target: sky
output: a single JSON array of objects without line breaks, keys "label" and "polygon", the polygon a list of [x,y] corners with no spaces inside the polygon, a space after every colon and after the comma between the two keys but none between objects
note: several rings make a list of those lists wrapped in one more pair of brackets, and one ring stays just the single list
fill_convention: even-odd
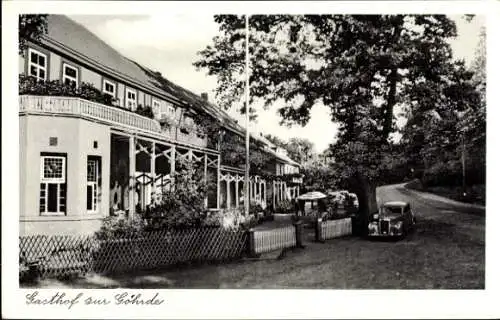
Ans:
[{"label": "sky", "polygon": [[[198,59],[197,52],[203,49],[212,42],[212,38],[218,34],[218,27],[212,16],[198,13],[167,15],[163,13],[159,15],[122,15],[118,16],[106,15],[70,15],[72,19],[83,25],[125,56],[154,70],[159,71],[168,79],[197,94],[207,92],[210,100],[214,102],[214,91],[217,85],[215,77],[206,75],[206,70],[198,70],[191,64]],[[316,105],[312,108],[310,121],[304,127],[296,125],[289,127],[279,125],[280,120],[276,104],[267,110],[257,109],[258,120],[249,125],[252,132],[275,135],[284,140],[294,137],[306,138],[314,143],[316,152],[322,152],[332,142],[336,132],[336,124],[331,122],[328,108],[322,105]],[[459,16],[450,16],[456,21],[458,36],[450,42],[455,58],[465,59],[468,64],[473,58],[481,26],[485,25],[485,17],[477,16],[472,22],[468,23]],[[237,110],[231,110],[227,112],[236,119],[241,125],[245,125],[245,117],[239,114]]]}]

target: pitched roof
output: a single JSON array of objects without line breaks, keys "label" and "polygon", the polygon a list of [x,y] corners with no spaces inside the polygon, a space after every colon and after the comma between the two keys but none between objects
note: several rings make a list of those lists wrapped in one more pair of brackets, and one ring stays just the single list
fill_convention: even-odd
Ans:
[{"label": "pitched roof", "polygon": [[148,77],[135,63],[121,54],[106,43],[83,26],[67,17],[63,15],[48,15],[48,28],[46,38],[55,42],[65,48],[83,55],[97,64],[105,70],[110,69],[117,73],[137,81],[146,86],[156,85],[152,78]]},{"label": "pitched roof", "polygon": [[[46,44],[54,44],[76,55],[87,59],[104,71],[113,73],[140,84],[146,88],[166,95],[170,98],[190,106],[196,110],[204,112],[210,115],[219,121],[227,128],[231,129],[241,135],[244,135],[245,129],[224,111],[205,100],[198,95],[173,83],[159,73],[137,63],[132,60],[125,57],[82,25],[63,15],[54,15],[52,14],[48,16],[48,27],[47,34],[42,41]],[[271,150],[266,150],[282,160],[296,164],[298,164],[286,156],[278,154]],[[270,143],[267,139],[251,133],[250,136],[254,139],[266,144]]]}]

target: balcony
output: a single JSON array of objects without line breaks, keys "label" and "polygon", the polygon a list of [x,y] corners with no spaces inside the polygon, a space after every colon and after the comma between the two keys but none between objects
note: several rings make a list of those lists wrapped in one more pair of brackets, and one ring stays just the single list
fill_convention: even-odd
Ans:
[{"label": "balcony", "polygon": [[83,99],[73,97],[20,95],[19,98],[19,112],[39,113],[56,114],[78,116],[97,120],[109,124],[127,128],[133,130],[140,130],[150,134],[160,135],[169,140],[204,148],[207,148],[207,140],[206,136],[201,138],[193,131],[186,134],[181,132],[177,126],[172,124],[162,125],[157,120],[142,116],[132,112]]}]

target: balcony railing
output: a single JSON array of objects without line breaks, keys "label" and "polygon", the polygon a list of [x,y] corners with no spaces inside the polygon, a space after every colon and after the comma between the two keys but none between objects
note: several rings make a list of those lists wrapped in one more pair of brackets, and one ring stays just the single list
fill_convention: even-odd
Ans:
[{"label": "balcony railing", "polygon": [[207,147],[207,140],[206,136],[202,138],[198,137],[195,132],[182,133],[178,127],[174,125],[163,126],[156,120],[152,119],[127,111],[117,108],[79,98],[71,97],[49,96],[44,96],[20,95],[20,112],[36,112],[56,114],[63,114],[81,116],[133,129],[139,129],[148,132],[162,135],[169,139],[201,147]]},{"label": "balcony railing", "polygon": [[68,114],[88,117],[119,125],[147,131],[157,133],[161,132],[160,124],[155,120],[116,108],[78,98],[70,97],[36,96],[24,95],[20,97],[20,111],[53,113],[58,114]]}]

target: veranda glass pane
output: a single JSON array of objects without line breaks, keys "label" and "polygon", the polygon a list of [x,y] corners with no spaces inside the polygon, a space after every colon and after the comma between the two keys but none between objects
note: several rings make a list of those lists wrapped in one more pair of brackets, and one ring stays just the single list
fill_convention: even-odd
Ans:
[{"label": "veranda glass pane", "polygon": [[92,209],[93,211],[93,187],[91,185],[87,185],[87,210],[91,211]]},{"label": "veranda glass pane", "polygon": [[49,183],[51,184],[48,184],[47,205],[47,212],[58,212],[58,193],[57,195],[58,189],[58,184],[53,183]]}]

